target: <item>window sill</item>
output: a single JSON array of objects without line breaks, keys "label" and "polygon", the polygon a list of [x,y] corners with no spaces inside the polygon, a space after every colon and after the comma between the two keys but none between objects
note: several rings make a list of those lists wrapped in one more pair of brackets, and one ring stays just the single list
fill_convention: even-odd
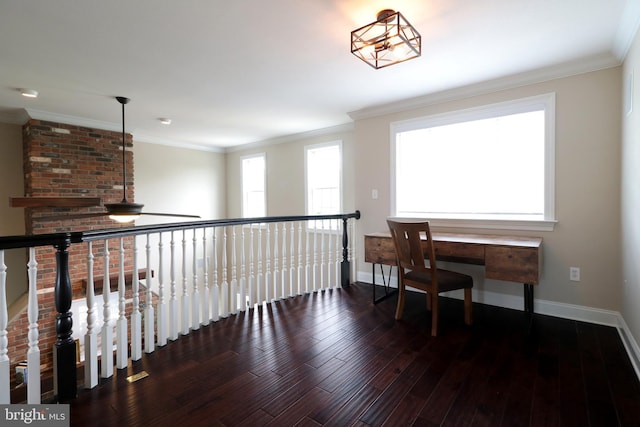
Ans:
[{"label": "window sill", "polygon": [[467,228],[485,229],[508,230],[535,231],[544,231],[546,232],[553,231],[557,221],[555,220],[533,220],[511,219],[472,219],[450,218],[413,218],[399,217],[393,219],[404,220],[422,220],[427,219],[432,227]]}]

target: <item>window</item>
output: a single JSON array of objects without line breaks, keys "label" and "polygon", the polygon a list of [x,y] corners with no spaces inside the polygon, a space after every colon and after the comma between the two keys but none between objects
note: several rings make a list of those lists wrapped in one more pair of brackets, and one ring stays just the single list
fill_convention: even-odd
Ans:
[{"label": "window", "polygon": [[241,158],[242,166],[242,214],[244,218],[262,217],[266,216],[265,165],[265,153]]},{"label": "window", "polygon": [[[337,214],[341,212],[341,183],[342,179],[341,174],[342,165],[341,152],[341,142],[333,142],[327,144],[315,145],[306,147],[305,152],[306,178],[306,207],[308,215]],[[328,222],[324,224],[319,223],[314,225],[316,228],[331,227]],[[336,228],[334,220],[333,228]]]},{"label": "window", "polygon": [[554,222],[554,117],[555,95],[549,94],[530,98],[392,124],[392,215],[399,217],[430,218],[436,223],[445,223],[444,219],[461,224],[468,220],[493,222],[507,220],[531,224],[537,222],[544,230],[544,222]]}]

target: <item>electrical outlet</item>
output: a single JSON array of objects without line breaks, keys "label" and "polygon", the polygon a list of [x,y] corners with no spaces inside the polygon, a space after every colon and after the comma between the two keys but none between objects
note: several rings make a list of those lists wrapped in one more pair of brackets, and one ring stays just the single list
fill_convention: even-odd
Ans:
[{"label": "electrical outlet", "polygon": [[373,200],[377,200],[378,198],[378,190],[376,189],[372,189],[371,194],[371,196]]},{"label": "electrical outlet", "polygon": [[580,268],[576,267],[570,267],[569,278],[572,281],[580,281]]}]

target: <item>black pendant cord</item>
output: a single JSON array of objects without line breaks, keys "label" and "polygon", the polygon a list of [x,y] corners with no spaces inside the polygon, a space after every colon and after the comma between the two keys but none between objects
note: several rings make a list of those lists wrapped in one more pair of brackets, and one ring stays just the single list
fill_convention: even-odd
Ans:
[{"label": "black pendant cord", "polygon": [[129,102],[129,99],[125,97],[117,97],[116,99],[121,103],[122,107],[122,153],[123,175],[123,198],[122,203],[128,203],[126,196],[126,187],[127,189],[126,182],[127,177],[126,168],[126,145],[125,140],[126,142],[125,125],[125,104]]}]

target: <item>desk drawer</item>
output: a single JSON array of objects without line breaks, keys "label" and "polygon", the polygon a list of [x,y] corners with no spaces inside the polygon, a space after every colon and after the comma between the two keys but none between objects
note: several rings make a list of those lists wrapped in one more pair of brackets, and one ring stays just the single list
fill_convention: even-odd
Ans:
[{"label": "desk drawer", "polygon": [[539,248],[520,248],[496,246],[486,247],[486,277],[494,279],[524,283],[533,284],[538,284],[538,278],[540,259]]},{"label": "desk drawer", "polygon": [[395,249],[393,241],[390,237],[381,237],[365,236],[365,262],[378,264],[391,265],[396,265],[396,258]]},{"label": "desk drawer", "polygon": [[484,245],[472,244],[468,243],[435,241],[435,248],[436,256],[438,260],[457,262],[481,265],[485,263],[485,249]]}]

